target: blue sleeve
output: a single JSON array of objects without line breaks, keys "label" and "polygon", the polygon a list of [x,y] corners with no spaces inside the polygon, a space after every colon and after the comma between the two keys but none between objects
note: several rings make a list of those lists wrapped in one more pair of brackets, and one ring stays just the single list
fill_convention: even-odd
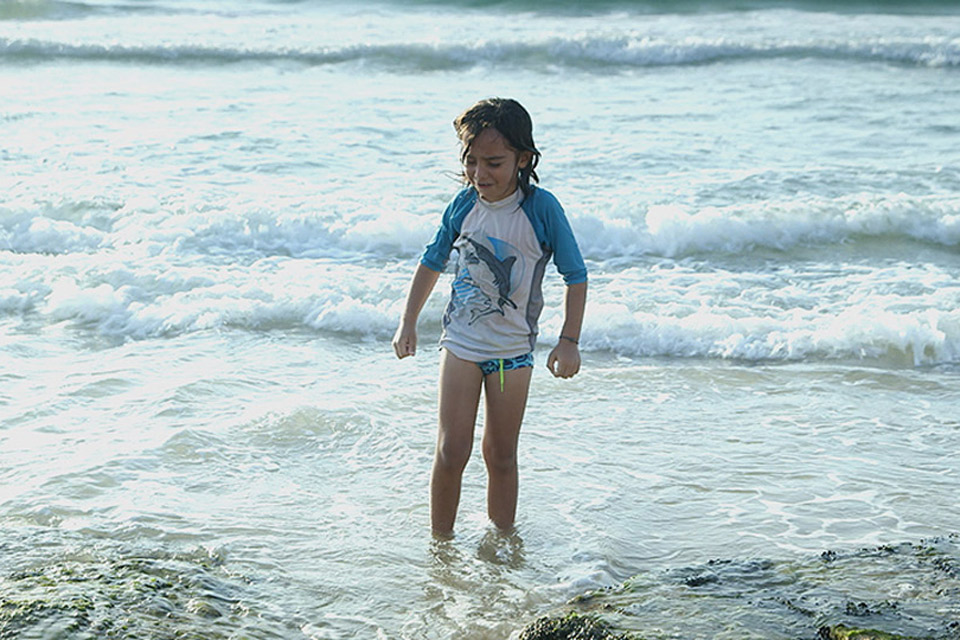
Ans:
[{"label": "blue sleeve", "polygon": [[420,259],[420,263],[436,272],[443,272],[449,259],[453,244],[459,234],[462,221],[466,214],[472,207],[475,200],[475,193],[470,189],[464,189],[448,204],[443,214],[441,224],[432,240],[427,246]]},{"label": "blue sleeve", "polygon": [[532,220],[540,242],[553,252],[553,261],[558,271],[563,277],[565,284],[569,285],[587,282],[587,271],[575,237],[561,205],[553,195],[541,188],[536,188],[531,194],[531,209],[528,213]]}]

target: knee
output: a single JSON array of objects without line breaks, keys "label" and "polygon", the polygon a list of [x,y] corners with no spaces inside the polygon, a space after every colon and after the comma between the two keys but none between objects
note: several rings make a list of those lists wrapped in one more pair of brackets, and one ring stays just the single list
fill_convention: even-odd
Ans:
[{"label": "knee", "polygon": [[489,472],[494,473],[510,473],[515,471],[517,467],[517,451],[515,446],[504,445],[493,441],[484,441],[483,446],[483,455],[486,466]]},{"label": "knee", "polygon": [[438,442],[435,455],[435,464],[442,469],[447,471],[462,472],[466,465],[469,459],[471,451],[471,442],[456,438],[445,437],[441,437]]}]

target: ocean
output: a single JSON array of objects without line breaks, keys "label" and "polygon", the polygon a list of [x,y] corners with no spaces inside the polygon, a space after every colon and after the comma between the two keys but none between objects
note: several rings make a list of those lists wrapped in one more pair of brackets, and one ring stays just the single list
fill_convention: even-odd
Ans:
[{"label": "ocean", "polygon": [[[955,3],[712,1],[497,2],[486,0],[350,3],[338,0],[6,0],[0,3],[0,636],[23,638],[515,639],[537,617],[596,611],[645,638],[813,638],[822,624],[859,623],[917,636],[950,637],[960,616],[960,126],[960,10]],[[434,444],[439,325],[451,278],[445,273],[421,315],[419,354],[399,362],[390,346],[413,269],[459,183],[454,117],[481,97],[516,97],[533,115],[542,183],[563,203],[591,273],[580,376],[556,381],[543,366],[561,323],[562,279],[548,267],[537,364],[520,444],[520,500],[516,533],[500,535],[485,521],[483,465],[477,450],[465,473],[457,537],[441,543],[430,536],[427,487]],[[825,566],[849,568],[803,589]],[[917,558],[915,575],[890,558]]]}]

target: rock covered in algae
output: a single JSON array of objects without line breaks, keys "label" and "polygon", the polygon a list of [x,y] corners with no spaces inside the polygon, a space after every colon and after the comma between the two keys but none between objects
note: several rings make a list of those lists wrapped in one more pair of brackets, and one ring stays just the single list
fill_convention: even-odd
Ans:
[{"label": "rock covered in algae", "polygon": [[520,635],[519,640],[629,640],[628,636],[615,634],[608,625],[597,618],[572,613],[562,617],[544,617],[537,620],[525,628]]},{"label": "rock covered in algae", "polygon": [[[10,536],[6,545],[0,539],[0,550],[33,550],[33,555],[21,554],[18,568],[10,567],[0,571],[0,640],[28,640],[32,638],[60,638],[72,640],[130,640],[148,638],[152,640],[228,640],[234,638],[256,638],[260,640],[283,640],[294,635],[286,620],[249,611],[249,603],[255,601],[247,580],[224,570],[220,556],[203,549],[173,552],[106,544],[91,550],[70,549],[62,554],[46,555],[35,551],[44,548],[28,540],[17,540]],[[45,536],[60,542],[63,538],[53,531]]]},{"label": "rock covered in algae", "polygon": [[819,631],[819,636],[821,640],[916,640],[918,639],[883,632],[878,630],[866,629],[849,628],[843,625],[838,625],[831,627],[822,627]]}]

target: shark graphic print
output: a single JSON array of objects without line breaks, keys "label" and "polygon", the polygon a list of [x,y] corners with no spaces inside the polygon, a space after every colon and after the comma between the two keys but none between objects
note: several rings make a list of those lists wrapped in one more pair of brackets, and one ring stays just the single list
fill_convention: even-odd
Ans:
[{"label": "shark graphic print", "polygon": [[514,269],[518,267],[518,280],[522,275],[523,264],[521,255],[506,241],[488,237],[486,240],[490,247],[482,240],[477,240],[463,235],[459,249],[462,254],[460,272],[455,283],[451,304],[454,309],[461,306],[465,307],[470,315],[469,325],[473,325],[477,320],[491,314],[505,315],[505,309],[518,309],[518,305],[510,296],[514,289],[513,283]]}]

